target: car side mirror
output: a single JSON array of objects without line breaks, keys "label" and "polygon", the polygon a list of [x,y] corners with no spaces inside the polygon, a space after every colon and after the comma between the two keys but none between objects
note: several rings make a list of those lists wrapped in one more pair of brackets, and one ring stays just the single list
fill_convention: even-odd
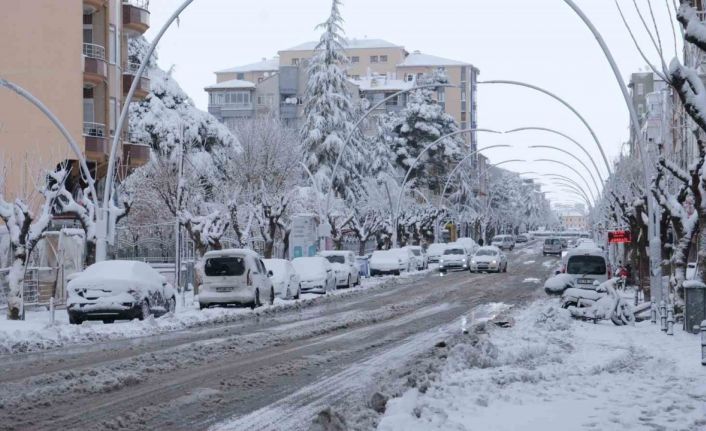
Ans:
[{"label": "car side mirror", "polygon": [[269,277],[273,277],[274,273],[273,275],[273,271],[269,270],[267,273],[268,278]]}]

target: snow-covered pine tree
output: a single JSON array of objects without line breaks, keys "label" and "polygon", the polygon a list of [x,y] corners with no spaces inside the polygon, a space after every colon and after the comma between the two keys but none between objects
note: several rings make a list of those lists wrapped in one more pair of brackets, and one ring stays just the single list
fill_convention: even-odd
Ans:
[{"label": "snow-covered pine tree", "polygon": [[343,47],[344,43],[342,25],[343,20],[340,14],[340,0],[332,0],[330,17],[316,28],[323,28],[323,33],[315,50],[315,54],[310,63],[308,71],[309,76],[304,97],[304,110],[305,120],[300,130],[306,167],[315,175],[320,184],[329,184],[332,180],[335,191],[342,195],[348,194],[347,184],[357,175],[357,169],[361,160],[357,143],[353,142],[347,147],[334,179],[330,178],[338,156],[343,148],[346,137],[353,127],[352,117],[354,109],[346,83],[347,79],[344,68],[347,62]]},{"label": "snow-covered pine tree", "polygon": [[[391,125],[392,133],[390,141],[395,158],[395,165],[404,172],[408,170],[417,156],[430,144],[445,135],[459,130],[458,126],[452,116],[444,112],[443,107],[433,99],[434,88],[424,88],[410,92],[407,105],[397,118],[391,117],[393,124]],[[464,143],[462,136],[457,135],[443,140],[427,151],[411,172],[410,179],[416,179],[417,185],[424,185],[432,189],[440,191],[443,186],[443,175],[449,171],[448,166],[462,157]],[[436,74],[419,82],[420,84],[437,82],[441,84],[446,82],[446,78],[440,74]]]}]

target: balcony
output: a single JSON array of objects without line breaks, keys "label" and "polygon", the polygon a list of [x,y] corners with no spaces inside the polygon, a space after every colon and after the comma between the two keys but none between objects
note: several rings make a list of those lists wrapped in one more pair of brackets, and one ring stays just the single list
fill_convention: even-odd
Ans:
[{"label": "balcony", "polygon": [[101,160],[109,154],[109,148],[108,137],[106,134],[106,129],[105,124],[90,122],[83,122],[83,133],[85,144],[85,151],[88,159]]},{"label": "balcony", "polygon": [[102,84],[108,78],[108,69],[105,57],[105,49],[103,46],[91,43],[83,43],[83,57],[84,85],[90,87]]},{"label": "balcony", "polygon": [[92,14],[104,7],[106,1],[104,0],[83,0],[83,8],[84,14]]},{"label": "balcony", "polygon": [[292,119],[297,118],[298,110],[298,105],[292,104],[281,104],[280,107],[280,117],[284,119]]},{"label": "balcony", "polygon": [[123,27],[124,31],[130,34],[138,36],[144,34],[149,27],[149,21],[150,17],[149,8],[149,0],[122,0]]},{"label": "balcony", "polygon": [[[123,68],[123,89],[124,95],[127,95],[139,68],[140,65],[135,63],[128,63]],[[134,94],[134,98],[142,100],[150,93],[150,79],[142,75],[138,83]],[[146,69],[143,74],[147,72]]]},{"label": "balcony", "polygon": [[133,142],[129,137],[131,143],[123,143],[123,163],[129,168],[136,168],[145,164],[150,160],[150,146],[148,145]]}]

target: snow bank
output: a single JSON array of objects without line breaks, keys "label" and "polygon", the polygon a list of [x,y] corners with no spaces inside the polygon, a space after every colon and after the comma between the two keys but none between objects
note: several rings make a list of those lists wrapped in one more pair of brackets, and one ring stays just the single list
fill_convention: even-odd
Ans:
[{"label": "snow bank", "polygon": [[609,322],[595,324],[571,320],[567,311],[559,308],[557,299],[538,301],[514,314],[516,325],[509,329],[489,328],[489,334],[469,334],[467,341],[452,348],[438,376],[422,389],[408,389],[402,396],[389,401],[377,429],[387,431],[477,430],[528,430],[557,431],[580,429],[604,430],[623,429],[704,429],[706,425],[706,368],[700,365],[700,345],[698,337],[679,331],[672,337],[665,336],[655,325],[645,322],[632,326],[617,327]]},{"label": "snow bank", "polygon": [[568,288],[573,287],[573,278],[571,275],[562,273],[563,274],[558,274],[546,280],[544,287],[545,292],[550,295],[560,295]]}]

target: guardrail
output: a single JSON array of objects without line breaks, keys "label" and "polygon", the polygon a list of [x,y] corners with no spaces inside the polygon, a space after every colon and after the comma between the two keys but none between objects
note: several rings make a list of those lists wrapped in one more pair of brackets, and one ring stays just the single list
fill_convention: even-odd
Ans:
[{"label": "guardrail", "polygon": [[90,58],[100,59],[105,61],[105,48],[100,45],[92,43],[83,43],[83,55]]},{"label": "guardrail", "polygon": [[83,122],[83,135],[85,136],[102,137],[106,137],[106,131],[105,124],[98,123],[92,122]]}]

